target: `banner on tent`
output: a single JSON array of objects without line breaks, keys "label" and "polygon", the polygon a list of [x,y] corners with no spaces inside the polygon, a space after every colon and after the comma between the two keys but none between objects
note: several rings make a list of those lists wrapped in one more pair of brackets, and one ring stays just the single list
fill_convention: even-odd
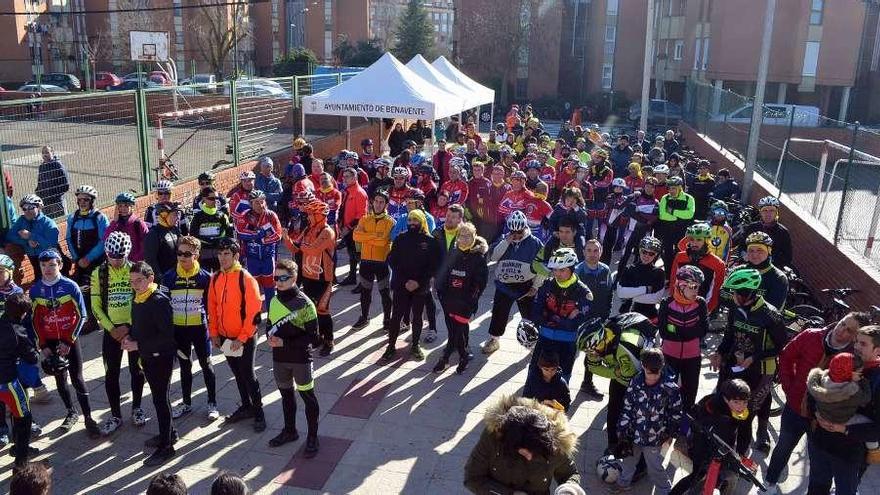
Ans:
[{"label": "banner on tent", "polygon": [[382,116],[391,115],[403,117],[405,116],[420,119],[426,119],[429,115],[428,109],[422,106],[394,104],[343,102],[321,102],[312,100],[307,107],[309,113],[315,113],[341,115],[347,114],[369,116]]}]

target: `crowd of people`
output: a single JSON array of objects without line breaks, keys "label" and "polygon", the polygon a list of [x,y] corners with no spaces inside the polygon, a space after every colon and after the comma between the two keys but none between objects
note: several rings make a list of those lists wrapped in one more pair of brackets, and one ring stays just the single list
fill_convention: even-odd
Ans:
[{"label": "crowd of people", "polygon": [[[228,425],[248,420],[256,433],[267,429],[254,363],[259,331],[265,333],[283,409],[283,430],[268,443],[275,448],[300,439],[295,420],[298,394],[307,418],[306,457],[318,453],[318,402],[312,360],[334,353],[333,293],[351,285],[361,304],[354,332],[370,326],[374,286],[378,292],[387,345],[379,364],[398,361],[400,333],[411,331],[408,359],[425,360],[422,343],[439,339],[438,306],[448,338],[432,369],[443,374],[456,354],[455,372],[462,375],[475,358],[469,333],[491,273],[494,289],[488,338],[479,348],[486,356],[498,351],[515,305],[521,317],[516,338],[532,351],[522,398],[507,398],[487,416],[487,428],[465,467],[465,485],[475,493],[548,491],[552,479],[575,494],[580,478],[572,459],[577,445],[564,420],[572,405],[569,381],[582,351],[585,378],[577,390],[591,400],[607,400],[607,454],[625,459],[615,490],[625,491],[646,472],[660,493],[683,493],[703,477],[714,454],[704,426],[710,425],[745,459],[751,450],[769,453],[770,390],[778,375],[789,399],[766,479],[773,489],[800,436],[810,434],[810,493],[826,493],[834,480],[838,494],[854,493],[869,459],[879,458],[880,423],[880,374],[873,373],[880,351],[880,331],[858,312],[824,329],[806,330],[790,341],[781,314],[789,291],[784,268],[792,265],[792,244],[787,229],[779,222],[780,204],[772,195],[758,201],[759,220],[732,228],[729,204],[741,194],[730,173],[687,151],[673,129],[651,139],[642,132],[616,136],[564,124],[556,137],[549,136],[529,107],[514,106],[484,141],[473,122],[453,122],[434,146],[426,146],[432,132],[422,123],[388,137],[392,156],[382,156],[370,138],[326,161],[315,156],[311,145],[297,137],[287,164],[264,157],[228,191],[219,191],[210,172],[198,176],[199,192],[191,205],[175,201],[173,183],[158,181],[153,204],[139,218],[132,193],[117,194],[112,219],[96,208],[99,191],[87,184],[75,188],[76,210],[68,215],[64,250],[54,218],[70,185],[24,196],[6,234],[7,254],[0,255],[0,381],[14,426],[0,431],[0,442],[13,443],[16,466],[23,469],[34,452],[28,441],[38,429],[28,404],[29,388],[38,402],[50,399],[40,375],[53,377],[67,413],[60,428],[70,430],[82,418],[89,436],[111,436],[124,425],[119,383],[123,355],[127,353],[132,392],[131,423],[141,427],[151,420],[141,400],[145,383],[150,387],[159,434],[147,441],[146,465],[159,466],[175,455],[175,419],[194,413],[192,359],[198,359],[206,391],[205,415],[212,421],[222,417],[210,356],[215,348],[225,356],[238,388],[241,403],[223,419]],[[96,419],[83,376],[80,336],[93,330],[101,331],[109,416]],[[695,469],[674,487],[663,465],[662,445],[676,438],[684,438]],[[715,393],[697,400],[704,355],[719,377]],[[726,311],[728,320],[718,347],[705,349],[710,319]],[[180,369],[182,401],[172,407],[169,391],[175,361]],[[26,294],[15,282],[24,263],[32,265],[36,279]],[[56,182],[68,176],[48,146],[43,157]],[[338,250],[347,251],[348,273],[337,281]],[[597,388],[593,375],[610,379],[606,393]],[[68,390],[68,380],[76,391],[76,406]],[[292,257],[278,257],[283,245]]]}]

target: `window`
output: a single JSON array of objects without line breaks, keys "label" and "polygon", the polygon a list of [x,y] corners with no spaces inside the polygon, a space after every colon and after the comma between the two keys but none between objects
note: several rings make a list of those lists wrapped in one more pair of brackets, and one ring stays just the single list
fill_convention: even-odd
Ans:
[{"label": "window", "polygon": [[702,62],[701,66],[702,70],[706,70],[708,66],[709,58],[710,37],[708,37],[703,38]]},{"label": "window", "polygon": [[604,55],[608,57],[613,57],[615,49],[615,42],[611,41],[604,43]]},{"label": "window", "polygon": [[606,15],[617,15],[618,13],[618,0],[608,0],[606,10]]},{"label": "window", "polygon": [[674,50],[674,54],[673,56],[674,60],[681,60],[683,56],[684,41],[682,40],[677,40],[675,41]]},{"label": "window", "polygon": [[324,18],[325,24],[332,23],[332,0],[325,0],[324,5]]},{"label": "window", "polygon": [[824,0],[811,0],[810,25],[821,25],[822,23]]},{"label": "window", "polygon": [[602,70],[602,89],[612,89],[612,82],[613,68],[612,64],[604,64]]},{"label": "window", "polygon": [[605,29],[605,41],[610,41],[612,42],[616,40],[616,26],[612,25],[607,25]]},{"label": "window", "polygon": [[806,42],[803,65],[802,76],[816,76],[817,70],[819,50],[820,48],[820,42]]},{"label": "window", "polygon": [[694,51],[694,55],[693,70],[699,70],[700,68],[701,38],[695,38]]}]

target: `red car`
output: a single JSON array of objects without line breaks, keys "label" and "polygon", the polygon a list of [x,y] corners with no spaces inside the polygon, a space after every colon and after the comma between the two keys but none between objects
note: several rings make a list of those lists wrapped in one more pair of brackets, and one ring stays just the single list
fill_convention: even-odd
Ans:
[{"label": "red car", "polygon": [[100,90],[105,90],[112,86],[120,85],[123,81],[116,75],[112,73],[108,72],[97,72],[96,76],[95,85],[95,89]]},{"label": "red car", "polygon": [[151,71],[148,76],[150,80],[157,83],[165,86],[169,86],[173,85],[171,79],[167,76],[165,72],[161,71]]}]

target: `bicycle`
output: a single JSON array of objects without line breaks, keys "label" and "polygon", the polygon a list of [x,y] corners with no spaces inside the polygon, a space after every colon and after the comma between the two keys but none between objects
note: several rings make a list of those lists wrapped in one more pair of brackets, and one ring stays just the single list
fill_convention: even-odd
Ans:
[{"label": "bicycle", "polygon": [[[692,428],[697,428],[712,444],[714,454],[704,476],[690,487],[686,493],[690,495],[713,495],[719,482],[723,469],[734,472],[735,478],[722,483],[720,490],[722,494],[727,495],[734,492],[739,478],[744,478],[761,491],[766,491],[766,486],[754,475],[757,467],[751,459],[740,457],[735,449],[718,436],[712,427],[707,427],[698,422],[691,414],[686,415]],[[694,466],[695,471],[698,466]]]}]

